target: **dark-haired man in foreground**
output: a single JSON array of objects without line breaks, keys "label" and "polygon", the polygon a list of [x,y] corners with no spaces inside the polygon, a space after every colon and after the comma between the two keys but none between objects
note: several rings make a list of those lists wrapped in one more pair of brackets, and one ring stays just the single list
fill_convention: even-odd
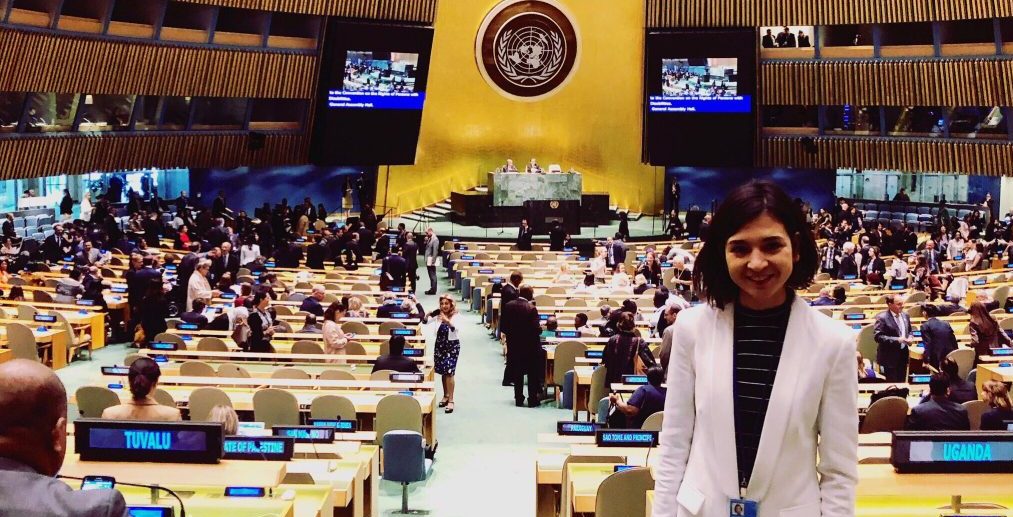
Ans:
[{"label": "dark-haired man in foreground", "polygon": [[67,396],[63,385],[53,371],[41,364],[26,360],[14,360],[0,366],[0,517],[39,517],[48,516],[119,517],[128,515],[122,494],[114,490],[73,491],[68,485],[54,477],[62,467],[66,451],[67,431]]}]

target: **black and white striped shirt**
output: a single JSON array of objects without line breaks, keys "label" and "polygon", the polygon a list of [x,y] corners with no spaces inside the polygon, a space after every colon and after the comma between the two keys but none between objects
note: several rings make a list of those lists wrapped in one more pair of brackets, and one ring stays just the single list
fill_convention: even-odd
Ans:
[{"label": "black and white striped shirt", "polygon": [[733,382],[736,452],[740,486],[747,485],[752,473],[768,406],[780,359],[794,295],[790,294],[784,304],[776,308],[759,311],[751,310],[739,305],[735,306],[733,344]]}]

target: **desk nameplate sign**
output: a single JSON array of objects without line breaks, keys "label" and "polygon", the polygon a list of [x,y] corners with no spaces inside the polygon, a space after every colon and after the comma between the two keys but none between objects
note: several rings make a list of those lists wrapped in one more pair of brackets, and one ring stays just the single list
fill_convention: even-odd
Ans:
[{"label": "desk nameplate sign", "polygon": [[658,431],[647,431],[636,429],[600,429],[596,431],[595,440],[597,446],[602,447],[652,447],[658,444]]},{"label": "desk nameplate sign", "polygon": [[596,423],[588,422],[564,421],[557,421],[557,434],[561,436],[594,436],[600,425]]},{"label": "desk nameplate sign", "polygon": [[898,473],[1013,473],[1013,433],[1006,432],[962,431],[895,431],[893,436],[890,461]]},{"label": "desk nameplate sign", "polygon": [[218,423],[196,422],[152,422],[91,419],[78,419],[75,423],[75,450],[83,461],[167,462],[176,463],[218,463],[223,454],[222,426]]},{"label": "desk nameplate sign", "polygon": [[274,426],[272,429],[274,436],[284,436],[294,438],[296,443],[330,443],[334,441],[335,437],[335,429],[330,427],[304,426]]},{"label": "desk nameplate sign", "polygon": [[288,461],[292,459],[294,452],[294,439],[290,437],[273,436],[269,437],[237,436],[229,436],[224,438],[224,459],[271,461]]}]

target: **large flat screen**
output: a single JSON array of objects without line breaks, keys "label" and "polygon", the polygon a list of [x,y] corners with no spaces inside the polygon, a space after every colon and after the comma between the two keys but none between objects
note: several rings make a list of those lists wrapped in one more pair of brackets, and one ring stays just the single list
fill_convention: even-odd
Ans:
[{"label": "large flat screen", "polygon": [[756,85],[757,45],[755,31],[742,29],[713,29],[709,30],[649,30],[647,34],[644,71],[644,161],[652,165],[669,166],[709,166],[713,167],[752,166],[756,132]]},{"label": "large flat screen", "polygon": [[356,166],[401,165],[414,163],[425,101],[427,80],[433,35],[432,27],[358,22],[331,18],[328,23],[322,52],[318,94],[311,147],[311,160],[314,164],[329,166]]}]

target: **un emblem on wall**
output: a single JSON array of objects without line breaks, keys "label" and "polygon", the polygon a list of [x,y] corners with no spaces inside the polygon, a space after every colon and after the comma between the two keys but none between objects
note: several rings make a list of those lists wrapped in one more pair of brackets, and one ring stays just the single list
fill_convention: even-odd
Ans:
[{"label": "un emblem on wall", "polygon": [[486,17],[479,31],[476,43],[476,53],[480,71],[489,84],[505,96],[518,100],[537,100],[552,94],[568,81],[575,70],[579,55],[578,37],[575,25],[559,5],[549,0],[506,0],[495,7]]}]

